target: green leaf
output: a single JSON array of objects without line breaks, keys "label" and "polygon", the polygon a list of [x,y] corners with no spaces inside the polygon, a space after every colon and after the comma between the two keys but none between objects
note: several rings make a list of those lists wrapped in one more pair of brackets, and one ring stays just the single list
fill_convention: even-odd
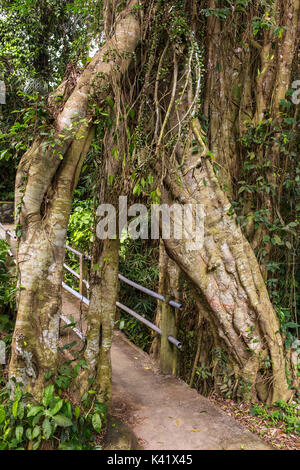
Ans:
[{"label": "green leaf", "polygon": [[35,426],[32,432],[32,439],[36,439],[40,434],[41,432],[41,427],[39,426]]},{"label": "green leaf", "polygon": [[41,417],[43,416],[44,412],[42,412],[38,413],[33,419],[32,422],[32,426],[36,426],[40,420]]},{"label": "green leaf", "polygon": [[134,194],[140,195],[141,193],[141,189],[139,183],[138,183],[134,186],[133,193]]},{"label": "green leaf", "polygon": [[22,393],[19,389],[17,390],[16,391],[14,395],[14,400],[18,402],[19,402],[22,397]]},{"label": "green leaf", "polygon": [[1,425],[4,421],[6,417],[6,414],[5,410],[3,406],[1,406],[0,409],[0,423]]},{"label": "green leaf", "polygon": [[48,418],[45,418],[42,425],[44,436],[46,440],[49,440],[52,433],[52,427],[50,422]]},{"label": "green leaf", "polygon": [[92,424],[94,429],[99,433],[101,432],[102,426],[102,422],[99,414],[95,413],[92,418]]},{"label": "green leaf", "polygon": [[63,415],[67,417],[71,420],[72,420],[72,406],[70,402],[68,401],[67,400],[63,409]]},{"label": "green leaf", "polygon": [[118,148],[114,148],[112,151],[112,155],[114,159],[118,159],[119,157],[119,152]]},{"label": "green leaf", "polygon": [[76,406],[75,409],[75,417],[77,420],[80,416],[80,410],[79,406]]},{"label": "green leaf", "polygon": [[14,418],[17,418],[18,408],[19,402],[17,401],[16,400],[13,404],[12,409],[12,413]]},{"label": "green leaf", "polygon": [[153,184],[154,180],[153,176],[151,175],[153,174],[149,174],[148,177],[148,182],[151,184]]},{"label": "green leaf", "polygon": [[37,450],[39,448],[41,441],[41,439],[37,439],[39,440],[35,442],[33,446],[33,450]]},{"label": "green leaf", "polygon": [[68,427],[72,426],[72,420],[67,417],[61,414],[57,414],[59,415],[54,416],[54,418],[53,418],[56,424],[61,427]]},{"label": "green leaf", "polygon": [[5,432],[2,439],[3,439],[4,442],[8,437],[10,435],[12,428],[9,427]]},{"label": "green leaf", "polygon": [[20,442],[22,441],[23,434],[24,428],[23,430],[23,426],[20,425],[16,427],[15,433],[17,441]]},{"label": "green leaf", "polygon": [[43,407],[41,406],[32,406],[29,410],[27,414],[27,417],[32,417],[36,416],[39,412],[43,410]]},{"label": "green leaf", "polygon": [[290,328],[296,328],[300,327],[300,325],[294,322],[287,322],[286,324],[285,322],[285,327]]},{"label": "green leaf", "polygon": [[42,400],[42,402],[44,406],[48,406],[50,402],[54,395],[54,385],[50,385],[45,388]]},{"label": "green leaf", "polygon": [[112,109],[114,106],[114,102],[112,98],[108,96],[105,101],[106,101],[106,102]]},{"label": "green leaf", "polygon": [[278,235],[274,235],[273,239],[272,240],[273,244],[278,245],[282,245],[282,241],[280,237]]},{"label": "green leaf", "polygon": [[45,380],[47,381],[51,378],[52,374],[52,372],[51,371],[47,371],[45,375]]},{"label": "green leaf", "polygon": [[29,427],[26,431],[26,437],[30,442],[32,439],[32,429],[30,428]]},{"label": "green leaf", "polygon": [[59,412],[63,405],[63,401],[61,398],[54,406],[50,411],[51,415],[53,416]]},{"label": "green leaf", "polygon": [[25,412],[25,408],[23,404],[23,403],[20,402],[19,404],[18,411],[18,417],[21,421],[24,417]]}]

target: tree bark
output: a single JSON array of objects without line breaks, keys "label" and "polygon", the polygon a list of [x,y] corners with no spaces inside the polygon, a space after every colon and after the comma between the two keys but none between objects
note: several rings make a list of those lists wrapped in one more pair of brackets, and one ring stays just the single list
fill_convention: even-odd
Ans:
[{"label": "tree bark", "polygon": [[23,383],[24,387],[37,398],[41,396],[45,380],[45,370],[55,373],[57,364],[57,350],[65,244],[69,216],[71,207],[72,197],[84,158],[90,146],[92,135],[92,116],[89,106],[103,105],[112,81],[121,76],[128,67],[140,36],[140,25],[134,9],[137,1],[131,0],[117,17],[113,34],[95,56],[82,73],[75,88],[57,117],[54,129],[49,129],[49,137],[36,139],[32,147],[24,155],[19,166],[16,179],[16,199],[17,230],[21,230],[17,258],[19,278],[18,314],[13,339],[11,360],[9,369],[10,376]]},{"label": "tree bark", "polygon": [[[177,184],[169,174],[166,178],[166,185],[170,188],[173,199],[185,204],[199,204],[205,209],[205,228],[203,249],[190,251],[185,240],[165,239],[165,245],[168,255],[177,263],[196,287],[210,319],[222,344],[228,352],[237,378],[241,380],[246,391],[245,396],[249,398],[256,398],[256,383],[264,379],[268,385],[268,401],[273,402],[282,399],[289,399],[291,395],[286,378],[285,367],[286,362],[283,350],[283,344],[278,320],[270,302],[257,260],[249,244],[233,216],[229,214],[230,204],[215,175],[209,158],[202,158],[199,166],[199,154],[193,155],[191,147],[186,158],[187,171],[176,170],[180,177],[181,183]],[[272,371],[265,369],[264,364],[269,355],[272,365]],[[194,138],[197,138],[199,123],[193,124]]]},{"label": "tree bark", "polygon": [[80,377],[78,381],[81,390],[80,395],[82,396],[88,389],[89,380],[92,380],[91,388],[97,392],[97,401],[104,402],[110,407],[112,395],[111,380],[112,375],[111,366],[111,348],[114,328],[119,285],[118,275],[119,271],[119,239],[115,240],[105,240],[104,242],[96,241],[97,249],[101,253],[93,259],[97,262],[97,270],[93,280],[91,297],[88,315],[87,345],[85,352],[85,360],[87,365],[87,369]]}]

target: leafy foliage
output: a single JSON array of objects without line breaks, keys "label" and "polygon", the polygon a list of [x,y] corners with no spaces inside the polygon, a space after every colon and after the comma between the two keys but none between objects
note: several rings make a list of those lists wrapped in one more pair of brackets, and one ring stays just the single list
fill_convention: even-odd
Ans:
[{"label": "leafy foliage", "polygon": [[106,407],[93,399],[93,390],[88,393],[79,404],[72,403],[67,397],[62,395],[61,390],[51,383],[44,389],[43,396],[40,403],[31,404],[29,395],[23,393],[19,385],[15,385],[13,393],[9,386],[4,387],[0,392],[0,450],[36,450],[44,447],[46,441],[53,448],[57,448],[61,450],[100,450],[101,446],[97,445],[97,437],[102,431],[102,427],[106,422]]},{"label": "leafy foliage", "polygon": [[[156,291],[157,289],[159,272],[158,269],[158,247],[149,246],[140,240],[134,241],[127,239],[121,244],[120,255],[120,272],[126,277],[139,284]],[[123,283],[120,284],[120,301],[124,304],[149,320],[155,323],[155,316],[157,301],[151,297],[142,293]],[[120,330],[121,328],[131,341],[142,349],[148,351],[153,340],[153,336],[150,329],[134,318],[122,311],[121,310]]]},{"label": "leafy foliage", "polygon": [[[15,294],[17,289],[14,268],[7,269],[6,264],[9,258],[8,254],[9,248],[6,242],[0,239],[0,340],[4,342],[6,346],[6,358],[9,358],[13,327],[14,327],[14,318],[16,310],[16,305]],[[2,373],[1,368],[0,369],[0,381]]]},{"label": "leafy foliage", "polygon": [[78,249],[84,253],[89,253],[93,239],[94,212],[93,209],[93,201],[89,199],[85,200],[80,200],[75,197],[73,204],[73,209],[69,220],[68,233],[68,240],[70,244]]},{"label": "leafy foliage", "polygon": [[274,406],[262,405],[254,404],[250,412],[251,416],[256,416],[269,426],[278,426],[282,421],[284,424],[284,429],[288,434],[293,433],[300,435],[300,426],[299,403],[294,403],[288,404],[288,403],[281,401],[274,403]]}]

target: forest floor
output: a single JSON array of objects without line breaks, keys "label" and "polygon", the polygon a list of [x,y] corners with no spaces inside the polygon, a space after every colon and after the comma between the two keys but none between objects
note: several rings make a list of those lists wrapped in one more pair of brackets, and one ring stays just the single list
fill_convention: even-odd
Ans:
[{"label": "forest floor", "polygon": [[[271,446],[252,433],[245,427],[219,407],[177,378],[160,375],[156,365],[149,356],[131,343],[126,338],[121,332],[116,331],[114,336],[112,349],[113,393],[113,410],[114,416],[124,421],[133,431],[141,448],[149,450],[238,450],[242,449],[257,450],[269,450]],[[85,308],[81,306],[80,315],[80,302],[69,294],[64,292],[63,299],[63,311],[64,315],[75,320],[85,333]]]},{"label": "forest floor", "polygon": [[256,434],[272,446],[279,450],[300,450],[300,440],[298,435],[292,433],[288,434],[285,432],[284,423],[276,424],[269,422],[257,416],[251,416],[251,405],[243,403],[237,403],[236,401],[229,399],[224,399],[224,397],[213,395],[210,399],[212,402],[223,410],[252,432]]}]

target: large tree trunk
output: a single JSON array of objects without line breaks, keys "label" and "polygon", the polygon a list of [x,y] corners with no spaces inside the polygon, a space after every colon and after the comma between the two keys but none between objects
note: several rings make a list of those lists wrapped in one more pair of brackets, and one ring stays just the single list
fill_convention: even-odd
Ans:
[{"label": "large tree trunk", "polygon": [[[92,387],[96,392],[97,401],[103,402],[110,408],[112,396],[112,389],[111,380],[112,376],[111,361],[111,348],[116,317],[116,303],[118,299],[119,285],[119,252],[120,244],[118,223],[116,225],[117,232],[114,239],[101,239],[96,225],[95,229],[95,237],[93,245],[92,273],[91,286],[91,297],[88,315],[88,323],[86,341],[85,359],[87,367],[79,376],[76,384],[81,396],[88,391],[88,386],[92,381]],[[104,204],[108,201],[116,206],[122,187],[118,181],[118,177],[122,170],[122,160],[113,156],[112,147],[114,143],[114,131],[108,130],[104,138],[104,159],[100,176],[100,187],[97,199],[100,204]],[[124,140],[119,138],[119,150],[124,149]],[[103,213],[99,214],[97,209],[97,219],[101,220]]]},{"label": "large tree trunk", "polygon": [[91,129],[92,119],[89,108],[91,104],[103,105],[112,81],[118,79],[127,69],[140,36],[140,25],[134,10],[137,0],[131,0],[116,19],[113,33],[86,68],[80,77],[76,86],[65,105],[56,118],[55,126],[47,139],[38,138],[22,159],[18,171],[16,181],[16,198],[17,230],[21,230],[17,258],[19,278],[18,314],[13,339],[10,375],[20,382],[37,398],[41,395],[45,379],[45,371],[56,372],[60,308],[60,297],[66,236],[73,192],[80,173],[81,166],[90,144],[93,133]]},{"label": "large tree trunk", "polygon": [[[300,26],[299,17],[299,0],[283,2],[277,0],[262,7],[259,2],[251,2],[244,13],[232,13],[226,21],[212,15],[207,19],[206,50],[206,75],[203,110],[209,121],[209,147],[214,155],[222,185],[231,199],[244,198],[242,214],[246,218],[244,230],[253,248],[261,253],[260,260],[265,280],[268,274],[265,267],[272,257],[272,243],[262,242],[269,231],[269,227],[277,218],[281,211],[282,189],[286,175],[287,156],[282,151],[280,141],[287,128],[284,118],[282,103],[291,84],[293,74],[297,79],[297,68]],[[252,25],[257,17],[263,13],[270,23],[268,27],[260,29],[257,35],[253,34]],[[238,182],[243,180],[243,186],[250,185],[254,187],[258,176],[263,181],[265,190],[244,191],[241,196],[238,191],[241,187]],[[255,211],[265,210],[266,224],[262,221],[256,230],[253,218]],[[250,157],[253,164],[259,165],[259,169],[247,173],[243,172],[243,166]],[[262,125],[266,135],[263,142],[250,138],[251,131],[255,137]],[[209,8],[216,8],[216,0],[209,0]]]},{"label": "large tree trunk", "polygon": [[[220,185],[209,159],[193,152],[192,140],[199,137],[199,123],[194,120],[190,146],[186,153],[185,172],[177,167],[176,171],[182,183],[178,184],[170,174],[166,176],[166,184],[170,189],[173,199],[185,204],[200,204],[205,210],[205,227],[203,248],[191,251],[188,246],[188,240],[165,239],[165,246],[168,254],[180,267],[197,288],[200,302],[205,305],[206,314],[218,336],[221,346],[227,350],[236,378],[244,389],[246,398],[256,398],[259,387],[259,396],[271,402],[281,399],[289,399],[291,395],[287,381],[285,367],[286,363],[279,323],[269,298],[259,266],[252,249],[230,211],[230,203]],[[271,369],[266,366],[268,357],[272,365]],[[205,146],[201,139],[199,145]]]},{"label": "large tree trunk", "polygon": [[41,395],[45,379],[45,371],[55,373],[57,364],[57,353],[61,304],[61,286],[63,278],[63,267],[67,227],[71,207],[73,192],[83,160],[87,152],[93,135],[93,131],[85,129],[82,134],[84,138],[71,144],[51,189],[52,194],[47,193],[47,208],[42,216],[40,212],[43,202],[37,193],[43,184],[43,176],[37,174],[36,165],[29,166],[35,184],[31,184],[29,176],[21,213],[20,224],[22,230],[17,253],[17,260],[19,279],[18,312],[13,339],[10,366],[10,376],[21,382],[36,398]]},{"label": "large tree trunk", "polygon": [[[183,46],[173,41],[173,57],[161,47],[156,73],[157,83],[164,70],[168,70],[168,87],[152,91],[156,117],[156,130],[151,133],[156,161],[150,163],[156,172],[164,203],[200,204],[205,210],[205,229],[203,249],[190,251],[187,240],[165,240],[166,251],[185,273],[196,289],[196,302],[201,305],[201,315],[206,318],[213,331],[214,344],[227,352],[227,367],[234,372],[235,380],[234,389],[238,389],[247,398],[272,402],[292,397],[286,374],[286,368],[293,374],[293,368],[285,354],[280,324],[270,301],[258,261],[250,245],[237,222],[231,206],[232,198],[237,191],[237,182],[246,152],[237,141],[247,130],[250,121],[253,126],[261,125],[261,119],[276,125],[270,131],[276,140],[276,130],[282,119],[279,110],[279,103],[284,97],[291,81],[291,70],[288,66],[297,56],[297,30],[299,26],[299,0],[285,4],[278,1],[270,13],[273,22],[270,28],[262,29],[259,42],[253,39],[252,20],[257,12],[251,8],[242,14],[233,12],[226,21],[210,13],[207,25],[206,48],[206,79],[204,90],[203,110],[208,117],[208,141],[196,116],[198,112],[199,86],[202,75],[198,64],[199,58],[192,36],[187,40],[186,57],[182,56]],[[274,174],[279,164],[279,147],[275,141],[269,158],[270,147],[257,146],[257,158],[260,163],[270,158],[271,166],[263,176],[270,186],[278,182]],[[255,200],[245,201],[247,215],[252,211],[254,202],[260,208],[267,210],[270,224],[278,207],[275,193],[270,192]],[[252,230],[250,238],[255,248],[261,242],[265,228],[256,232]],[[285,26],[279,39],[274,33],[274,27]],[[217,7],[212,0],[207,5],[213,9]],[[259,3],[254,2],[261,15]],[[155,127],[151,121],[147,129]],[[275,49],[274,58],[271,52],[273,45]]]},{"label": "large tree trunk", "polygon": [[116,309],[116,303],[118,299],[119,282],[118,278],[119,268],[119,239],[115,240],[96,241],[96,250],[99,254],[94,256],[94,261],[97,266],[96,272],[93,276],[92,291],[88,315],[87,343],[85,353],[85,359],[87,368],[79,377],[78,384],[81,396],[88,391],[89,380],[92,380],[91,388],[97,392],[97,400],[101,402],[105,402],[108,407],[111,403],[112,394],[111,381],[112,374],[111,367],[111,347],[115,323]]}]

